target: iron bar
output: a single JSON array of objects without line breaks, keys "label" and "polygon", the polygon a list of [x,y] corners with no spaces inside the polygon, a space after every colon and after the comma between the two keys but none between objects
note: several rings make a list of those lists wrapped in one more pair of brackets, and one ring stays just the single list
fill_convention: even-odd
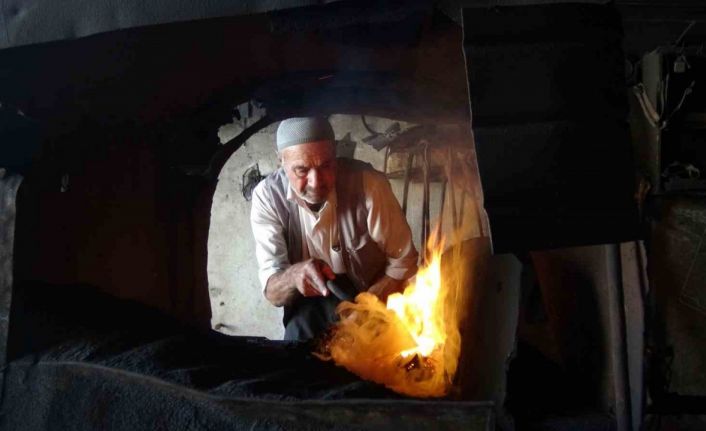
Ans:
[{"label": "iron bar", "polygon": [[403,214],[407,215],[407,206],[409,187],[410,182],[411,178],[411,169],[414,161],[414,157],[415,157],[413,152],[409,152],[405,169],[404,178],[404,183],[402,205]]}]

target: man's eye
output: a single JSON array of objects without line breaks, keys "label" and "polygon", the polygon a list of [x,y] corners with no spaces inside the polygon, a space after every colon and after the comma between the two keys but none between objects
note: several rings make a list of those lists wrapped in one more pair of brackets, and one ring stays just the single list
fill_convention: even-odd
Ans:
[{"label": "man's eye", "polygon": [[303,168],[296,168],[294,171],[295,175],[299,177],[306,176],[307,172],[307,169]]}]

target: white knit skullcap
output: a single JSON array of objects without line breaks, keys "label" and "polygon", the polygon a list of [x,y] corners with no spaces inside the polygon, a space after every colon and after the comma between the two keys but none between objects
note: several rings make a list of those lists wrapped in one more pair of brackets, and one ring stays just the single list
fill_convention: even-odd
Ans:
[{"label": "white knit skullcap", "polygon": [[278,151],[291,146],[298,145],[310,142],[325,141],[335,142],[335,136],[332,128],[329,122],[325,118],[317,117],[300,117],[287,119],[281,122],[277,130],[277,147]]}]

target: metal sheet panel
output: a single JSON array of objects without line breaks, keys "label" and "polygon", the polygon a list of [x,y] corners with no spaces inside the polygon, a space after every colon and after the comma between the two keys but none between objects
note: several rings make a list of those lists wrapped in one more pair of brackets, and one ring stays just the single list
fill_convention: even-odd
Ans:
[{"label": "metal sheet panel", "polygon": [[571,4],[464,9],[464,41],[477,152],[486,210],[489,217],[494,252],[501,252],[618,242],[636,238],[637,219],[633,196],[633,170],[626,119],[627,111],[626,87],[624,83],[620,17],[611,6]]}]

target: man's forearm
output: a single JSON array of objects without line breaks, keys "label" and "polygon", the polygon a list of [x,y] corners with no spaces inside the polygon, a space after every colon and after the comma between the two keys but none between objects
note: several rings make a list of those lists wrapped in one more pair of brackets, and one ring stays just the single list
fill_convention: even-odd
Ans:
[{"label": "man's forearm", "polygon": [[265,290],[265,297],[269,302],[278,307],[289,305],[294,301],[299,294],[290,276],[288,276],[288,271],[285,270],[274,274],[268,279]]},{"label": "man's forearm", "polygon": [[335,275],[328,265],[317,259],[309,259],[307,261],[296,263],[285,270],[274,274],[268,279],[265,290],[265,297],[275,306],[281,306],[290,305],[300,294],[306,297],[317,296],[328,296],[328,291],[325,285],[327,279],[333,279]]}]

